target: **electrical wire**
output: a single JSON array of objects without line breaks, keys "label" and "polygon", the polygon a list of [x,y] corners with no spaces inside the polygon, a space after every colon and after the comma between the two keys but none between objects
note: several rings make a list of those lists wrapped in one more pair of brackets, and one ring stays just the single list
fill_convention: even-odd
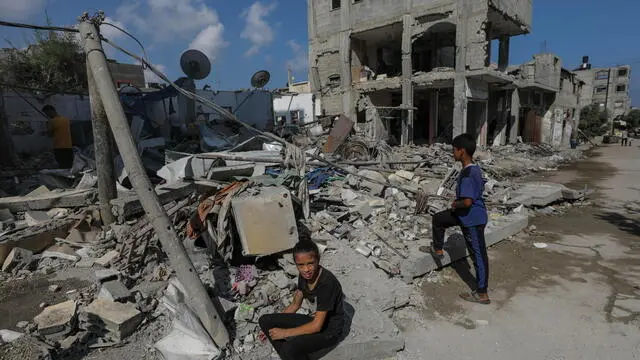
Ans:
[{"label": "electrical wire", "polygon": [[78,33],[79,31],[78,29],[72,28],[52,26],[43,26],[28,24],[0,20],[0,26],[6,26],[10,27],[23,28],[37,30],[49,30],[67,32],[73,32]]},{"label": "electrical wire", "polygon": [[101,25],[105,25],[110,26],[122,32],[128,36],[136,42],[141,48],[144,55],[144,59],[148,60],[149,58],[145,48],[141,42],[133,35],[127,31],[120,27],[114,24],[106,22],[102,22]]}]

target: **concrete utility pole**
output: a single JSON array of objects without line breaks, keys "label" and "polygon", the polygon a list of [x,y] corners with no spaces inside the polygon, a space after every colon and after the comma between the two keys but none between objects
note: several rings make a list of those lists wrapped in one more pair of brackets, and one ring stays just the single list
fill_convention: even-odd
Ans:
[{"label": "concrete utility pole", "polygon": [[112,212],[110,201],[117,197],[117,190],[115,180],[114,161],[114,154],[112,146],[112,137],[104,107],[91,70],[87,60],[87,68],[88,86],[91,108],[95,158],[96,162],[96,170],[98,178],[98,197],[100,205],[100,212],[103,225],[109,225],[114,222],[115,218]]},{"label": "concrete utility pole", "polygon": [[228,333],[221,319],[186,252],[183,246],[180,242],[169,218],[161,205],[152,185],[147,176],[135,143],[107,65],[100,38],[96,26],[85,14],[80,20],[79,28],[89,66],[106,112],[109,123],[119,150],[133,186],[148,217],[179,280],[188,292],[187,300],[218,347],[225,347],[229,341]]}]

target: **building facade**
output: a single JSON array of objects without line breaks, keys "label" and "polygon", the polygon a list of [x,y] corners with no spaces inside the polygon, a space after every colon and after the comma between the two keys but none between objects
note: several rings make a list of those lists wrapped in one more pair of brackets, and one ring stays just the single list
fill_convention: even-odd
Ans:
[{"label": "building facade", "polygon": [[[448,140],[453,136],[466,132],[475,134],[480,144],[505,143],[515,131],[517,117],[508,115],[513,112],[513,78],[506,74],[509,57],[509,37],[528,33],[531,28],[532,0],[308,0],[309,49],[311,90],[322,102],[324,115],[344,114],[357,121],[356,130],[373,140],[385,139],[404,144],[412,142],[421,143]],[[491,44],[494,40],[500,42],[496,66],[492,64]]]},{"label": "building facade", "polygon": [[627,65],[623,65],[607,68],[592,68],[589,62],[589,57],[585,56],[581,65],[575,71],[578,75],[585,83],[581,97],[580,108],[593,104],[598,104],[601,110],[607,110],[609,119],[613,120],[625,115],[630,111],[631,105],[631,101],[629,93],[629,89],[631,73],[631,66]]},{"label": "building facade", "polygon": [[510,68],[509,74],[515,77],[515,83],[519,105],[519,112],[513,116],[517,116],[517,134],[524,142],[541,143],[546,143],[558,146],[568,146],[571,138],[577,136],[576,132],[579,124],[580,105],[581,97],[585,83],[579,78],[577,74],[563,67],[561,59],[553,54],[538,54],[533,56],[533,60],[524,64]]}]

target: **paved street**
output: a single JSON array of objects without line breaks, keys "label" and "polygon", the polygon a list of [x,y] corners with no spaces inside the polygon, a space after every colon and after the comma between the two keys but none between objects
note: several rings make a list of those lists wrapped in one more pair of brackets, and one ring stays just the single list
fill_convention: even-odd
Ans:
[{"label": "paved street", "polygon": [[[465,264],[443,270],[433,282],[426,281],[423,286],[426,307],[424,321],[411,319],[408,312],[399,315],[407,333],[406,351],[397,358],[405,359],[636,359],[640,357],[640,150],[637,146],[623,147],[612,145],[596,150],[591,158],[562,170],[544,174],[536,179],[563,183],[575,188],[596,188],[597,192],[591,197],[593,206],[569,208],[564,215],[537,216],[530,221],[536,228],[497,245],[489,250],[491,270],[490,289],[494,303],[489,306],[462,303],[456,297],[466,288],[458,273],[464,273]],[[540,249],[533,246],[534,241],[548,243],[548,248]]]}]

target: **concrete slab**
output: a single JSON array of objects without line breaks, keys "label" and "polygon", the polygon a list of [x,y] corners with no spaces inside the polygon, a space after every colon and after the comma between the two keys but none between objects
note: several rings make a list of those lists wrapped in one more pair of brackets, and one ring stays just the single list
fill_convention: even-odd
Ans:
[{"label": "concrete slab", "polygon": [[88,330],[98,333],[108,333],[116,339],[121,340],[133,333],[143,319],[143,314],[137,310],[134,304],[128,303],[124,304],[112,301],[101,299],[96,299],[82,311],[83,326],[86,326]]},{"label": "concrete slab", "polygon": [[2,271],[7,272],[11,272],[19,270],[26,269],[30,266],[33,258],[33,253],[29,250],[24,249],[20,248],[13,248],[5,260],[2,267]]},{"label": "concrete slab", "polygon": [[32,191],[25,196],[30,197],[35,197],[49,193],[50,193],[50,189],[45,186],[46,185],[42,185]]},{"label": "concrete slab", "polygon": [[50,246],[54,241],[56,237],[64,238],[72,224],[74,220],[68,219],[52,221],[40,227],[23,229],[2,237],[0,241],[0,262],[4,262],[5,258],[13,248],[18,247],[30,250],[36,253],[41,251]]},{"label": "concrete slab", "polygon": [[[416,277],[423,276],[429,272],[448,265],[453,262],[469,256],[464,238],[460,232],[457,232],[447,238],[445,242],[445,257],[436,261],[431,255],[418,252],[411,253],[409,259],[401,263],[401,273],[406,282],[410,282]],[[511,214],[490,220],[485,230],[485,240],[487,247],[491,246],[525,229],[528,225],[528,216],[525,214]]]},{"label": "concrete slab", "polygon": [[[113,214],[116,215],[119,221],[123,221],[135,215],[142,214],[144,211],[135,192],[131,192],[131,193],[113,200],[111,201]],[[155,191],[160,201],[163,205],[190,195],[195,189],[194,183],[177,182],[175,183],[169,184],[156,188]]]},{"label": "concrete slab", "polygon": [[37,325],[37,329],[39,334],[46,337],[53,336],[58,336],[62,337],[75,330],[77,317],[77,305],[75,301],[71,300],[47,307],[38,315],[34,319],[34,321]]},{"label": "concrete slab", "polygon": [[245,256],[260,255],[268,255],[284,251],[292,248],[298,240],[297,226],[290,191],[282,187],[263,187],[258,195],[246,192],[232,199],[231,204],[234,218]]},{"label": "concrete slab", "polygon": [[563,190],[566,188],[562,185],[550,183],[526,183],[511,193],[510,199],[507,202],[507,204],[522,204],[526,206],[533,206],[542,207],[563,199]]},{"label": "concrete slab", "polygon": [[78,207],[89,205],[93,202],[97,191],[90,189],[82,189],[80,190],[70,190],[58,192],[49,192],[36,196],[22,196],[6,197],[0,198],[0,209],[5,208],[15,212],[34,210],[45,210],[57,207],[59,208]]},{"label": "concrete slab", "polygon": [[36,226],[51,220],[47,213],[43,211],[28,211],[24,213],[25,219],[25,220],[29,226]]},{"label": "concrete slab", "polygon": [[56,244],[46,249],[42,254],[42,258],[55,258],[72,261],[76,261],[80,260],[80,256],[76,254],[76,252],[69,246],[65,244]]},{"label": "concrete slab", "polygon": [[103,283],[98,294],[98,298],[101,299],[118,302],[122,302],[128,300],[131,296],[131,292],[118,280],[112,280]]},{"label": "concrete slab", "polygon": [[94,263],[103,267],[107,267],[111,265],[112,262],[116,260],[119,256],[119,252],[115,250],[111,250],[101,257],[95,260]]},{"label": "concrete slab", "polygon": [[113,269],[101,269],[95,271],[95,276],[99,283],[107,282],[112,280],[116,280],[118,279],[120,275],[120,271]]}]

